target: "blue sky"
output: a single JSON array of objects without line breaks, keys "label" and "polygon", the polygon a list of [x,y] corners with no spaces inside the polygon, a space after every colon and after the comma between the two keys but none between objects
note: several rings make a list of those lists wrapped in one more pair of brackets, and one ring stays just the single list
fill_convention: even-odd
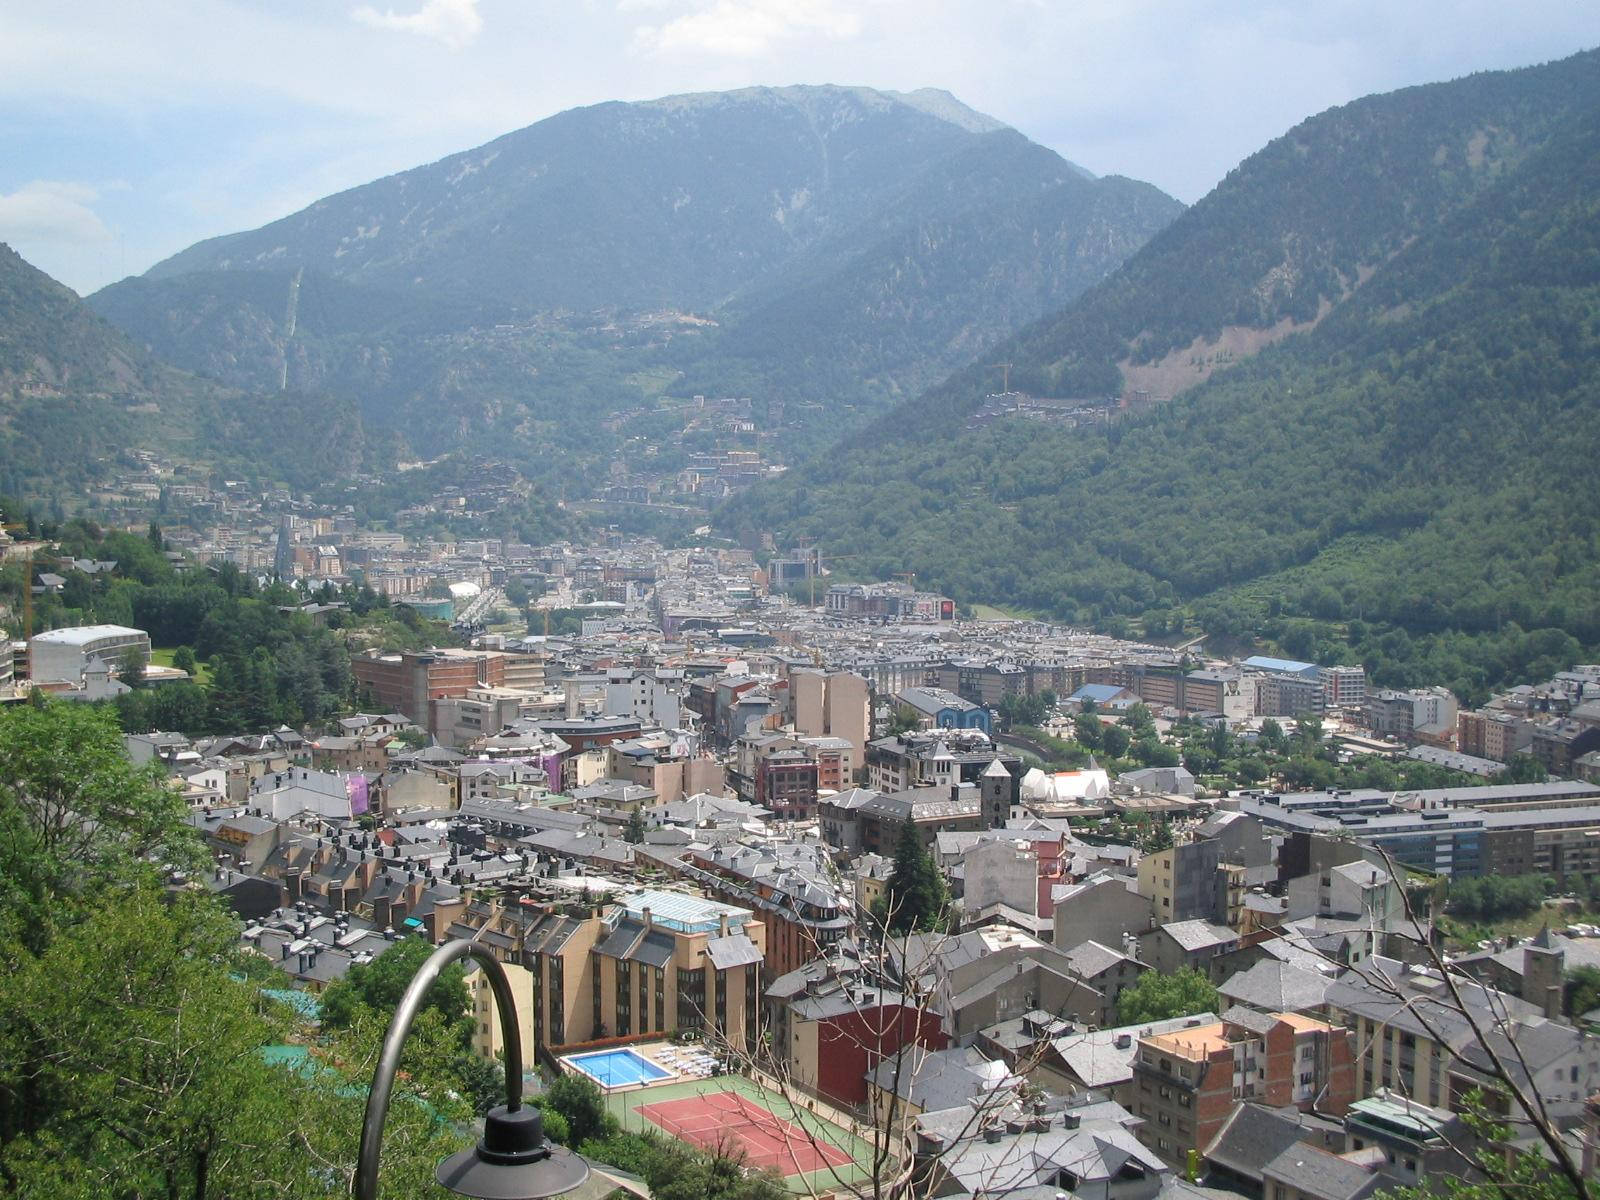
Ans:
[{"label": "blue sky", "polygon": [[0,240],[81,293],[136,272],[202,238],[259,225],[339,190],[455,152],[574,105],[759,84],[842,83],[900,89],[939,86],[1093,171],[1143,178],[1192,203],[1248,154],[1310,114],[1372,92],[1557,58],[1600,44],[1600,5],[1535,0],[1327,0],[1291,2],[1187,0],[207,0],[20,0],[0,7]]}]

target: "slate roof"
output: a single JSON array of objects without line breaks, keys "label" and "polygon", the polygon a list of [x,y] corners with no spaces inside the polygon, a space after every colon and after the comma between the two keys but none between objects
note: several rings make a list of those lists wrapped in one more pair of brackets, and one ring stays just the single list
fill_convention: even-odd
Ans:
[{"label": "slate roof", "polygon": [[1305,1132],[1298,1119],[1253,1101],[1237,1105],[1209,1146],[1203,1148],[1204,1157],[1211,1163],[1242,1177],[1259,1183],[1265,1168],[1287,1150],[1301,1142]]},{"label": "slate roof", "polygon": [[1272,959],[1263,959],[1245,970],[1236,972],[1217,988],[1220,996],[1265,1012],[1302,1012],[1321,1007],[1325,1002],[1333,980],[1316,972]]},{"label": "slate roof", "polygon": [[706,944],[707,957],[715,969],[722,970],[762,963],[764,955],[743,932],[721,937],[709,938]]},{"label": "slate roof", "polygon": [[1185,951],[1194,952],[1239,941],[1239,935],[1230,928],[1202,919],[1166,923],[1159,927]]},{"label": "slate roof", "polygon": [[1323,1200],[1358,1200],[1375,1192],[1383,1181],[1381,1177],[1362,1167],[1321,1149],[1307,1144],[1296,1144],[1286,1148],[1264,1168],[1264,1173],[1290,1182],[1304,1195]]}]

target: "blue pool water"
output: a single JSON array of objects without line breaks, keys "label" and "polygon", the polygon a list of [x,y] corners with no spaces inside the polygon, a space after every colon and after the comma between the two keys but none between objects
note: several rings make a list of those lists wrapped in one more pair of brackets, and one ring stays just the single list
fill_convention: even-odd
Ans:
[{"label": "blue pool water", "polygon": [[671,1073],[629,1049],[624,1048],[566,1056],[563,1060],[588,1075],[605,1088],[620,1087],[653,1082],[672,1077]]}]

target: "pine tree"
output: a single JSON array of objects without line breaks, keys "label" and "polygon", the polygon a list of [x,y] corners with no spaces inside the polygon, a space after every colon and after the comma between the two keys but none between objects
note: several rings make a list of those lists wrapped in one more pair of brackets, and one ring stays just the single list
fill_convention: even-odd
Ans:
[{"label": "pine tree", "polygon": [[897,934],[921,930],[933,930],[941,927],[948,896],[945,882],[912,822],[908,820],[902,825],[896,848],[895,863],[886,887],[883,916],[887,921],[888,932]]}]

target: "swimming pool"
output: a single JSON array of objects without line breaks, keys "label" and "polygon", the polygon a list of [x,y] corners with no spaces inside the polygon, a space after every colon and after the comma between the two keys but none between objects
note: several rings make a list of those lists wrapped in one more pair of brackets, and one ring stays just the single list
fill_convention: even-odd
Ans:
[{"label": "swimming pool", "polygon": [[673,1077],[673,1073],[657,1065],[631,1049],[621,1048],[563,1057],[563,1061],[592,1078],[604,1088],[616,1088],[654,1082]]}]

